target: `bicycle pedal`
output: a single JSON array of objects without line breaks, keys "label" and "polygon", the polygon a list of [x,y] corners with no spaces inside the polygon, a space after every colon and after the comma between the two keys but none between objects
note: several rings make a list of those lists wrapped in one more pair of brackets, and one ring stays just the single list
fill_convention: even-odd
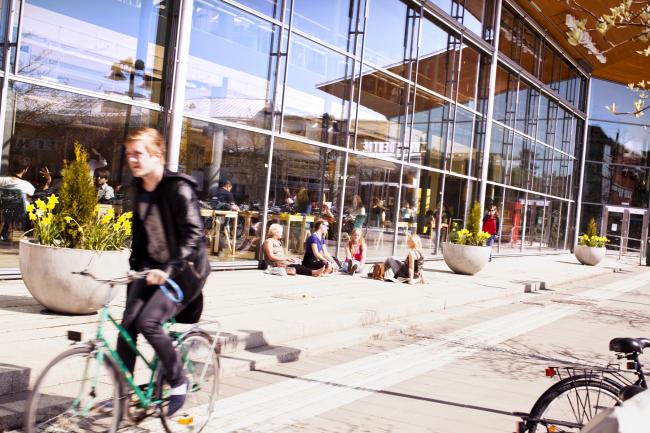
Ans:
[{"label": "bicycle pedal", "polygon": [[188,415],[184,415],[186,416],[181,416],[177,419],[177,423],[181,425],[189,425],[193,424],[193,417]]}]

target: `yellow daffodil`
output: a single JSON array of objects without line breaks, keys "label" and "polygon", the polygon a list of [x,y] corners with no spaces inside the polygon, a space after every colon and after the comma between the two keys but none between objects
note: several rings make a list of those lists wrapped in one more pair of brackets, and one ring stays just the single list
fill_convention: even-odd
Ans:
[{"label": "yellow daffodil", "polygon": [[29,213],[29,220],[33,221],[37,220],[37,218],[35,214],[33,213]]},{"label": "yellow daffodil", "polygon": [[27,205],[26,210],[29,213],[33,213],[35,209],[35,208],[34,204],[31,204],[31,203]]},{"label": "yellow daffodil", "polygon": [[74,219],[69,216],[65,216],[64,218],[65,222],[69,224],[70,223],[73,221],[73,220]]},{"label": "yellow daffodil", "polygon": [[41,217],[43,217],[44,213],[44,210],[43,210],[39,208],[35,212],[36,216]]},{"label": "yellow daffodil", "polygon": [[42,218],[41,223],[44,225],[48,225],[51,223],[52,219],[52,215],[53,214],[49,213],[44,217]]},{"label": "yellow daffodil", "polygon": [[47,210],[47,206],[45,202],[39,198],[39,199],[36,200],[36,207],[40,210],[45,211]]},{"label": "yellow daffodil", "polygon": [[119,231],[119,230],[122,225],[120,221],[118,221],[113,224],[113,231],[115,232]]},{"label": "yellow daffodil", "polygon": [[94,215],[97,215],[99,211],[100,207],[99,204],[97,204],[94,209]]},{"label": "yellow daffodil", "polygon": [[48,197],[47,202],[47,208],[52,211],[59,202],[58,198],[56,195],[52,194]]},{"label": "yellow daffodil", "polygon": [[101,223],[103,224],[107,224],[112,220],[113,216],[108,213],[101,218]]}]

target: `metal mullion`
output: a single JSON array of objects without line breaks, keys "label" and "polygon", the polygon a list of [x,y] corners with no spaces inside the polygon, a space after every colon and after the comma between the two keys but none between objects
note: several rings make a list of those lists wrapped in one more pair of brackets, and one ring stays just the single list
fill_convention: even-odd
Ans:
[{"label": "metal mullion", "polygon": [[[363,30],[361,40],[361,47],[359,67],[359,83],[357,93],[355,115],[354,142],[353,148],[356,149],[357,145],[358,132],[359,118],[359,108],[361,104],[361,91],[363,76],[363,64],[365,49],[365,41],[367,22],[370,0],[365,0],[364,4],[363,23]],[[348,150],[352,149],[349,146]],[[354,76],[353,79],[354,82]]]},{"label": "metal mullion", "polygon": [[[262,216],[262,239],[266,239],[266,234],[268,222],[268,213],[271,179],[276,131],[277,112],[276,108],[279,83],[280,60],[282,56],[282,49],[284,30],[282,26],[279,30],[278,43],[276,50],[275,81],[274,83],[271,119],[271,127],[266,168],[267,168],[266,179],[264,193],[264,200]],[[264,243],[260,242],[257,254],[260,259],[263,255],[263,244]],[[286,7],[286,0],[281,0],[281,6],[283,13]],[[288,59],[285,59],[285,67],[288,63]],[[280,113],[280,121],[282,118],[282,113]]]},{"label": "metal mullion", "polygon": [[[432,16],[435,24],[447,31],[450,30],[458,35],[462,34],[466,35],[469,40],[487,54],[492,54],[494,50],[494,47],[485,41],[479,36],[475,34],[465,26],[449,16],[449,14],[431,1],[423,1],[421,2],[416,2],[422,4],[426,13]],[[439,23],[435,23],[437,20]],[[496,24],[495,27],[499,27]]]},{"label": "metal mullion", "polygon": [[[4,39],[5,40],[3,54],[3,78],[0,87],[0,137],[4,137],[0,143],[0,173],[2,173],[6,170],[2,170],[2,164],[5,163],[8,165],[8,158],[4,159],[2,157],[4,153],[4,143],[9,141],[4,139],[7,112],[8,92],[8,79],[10,64],[11,30],[13,26],[13,21],[15,13],[16,2],[21,0],[11,0],[9,3],[9,9],[7,12],[5,24],[6,24]],[[17,34],[20,34],[20,29],[19,27]]]},{"label": "metal mullion", "polygon": [[[503,0],[503,3],[507,4],[516,14],[522,20],[531,26],[538,34],[536,35],[542,40],[548,41],[550,45],[560,53],[564,57],[581,73],[586,77],[590,76],[580,65],[571,58],[568,55],[555,40],[551,38],[547,31],[541,28],[537,22],[533,19],[521,8],[517,4],[515,0]],[[546,37],[541,36],[546,34]]]},{"label": "metal mullion", "polygon": [[[12,72],[15,74],[18,74],[19,61],[21,44],[22,44],[22,32],[21,32],[24,14],[24,0],[18,0],[18,18],[17,22],[16,45],[15,50],[16,53],[14,61],[14,67]],[[11,35],[12,31],[13,23],[8,22],[7,31],[7,35]],[[14,4],[15,0],[10,3]],[[8,37],[5,41],[9,41]],[[6,59],[9,60],[10,56]]]},{"label": "metal mullion", "polygon": [[[423,8],[421,5],[420,12],[420,20],[418,26],[418,32],[416,46],[415,69],[414,73],[409,74],[409,78],[411,78],[413,83],[417,83],[417,78],[419,71],[419,58],[421,45],[422,29],[423,26],[422,21],[424,15],[423,12]],[[413,84],[413,101],[411,109],[411,113],[409,129],[408,140],[409,144],[408,155],[408,162],[412,161],[411,160],[411,151],[412,135],[414,126],[415,110],[415,103],[417,96],[417,84]]]},{"label": "metal mullion", "polygon": [[499,61],[501,66],[505,66],[509,70],[515,72],[523,76],[531,86],[538,88],[539,91],[557,103],[565,108],[573,114],[582,119],[586,119],[586,115],[577,108],[572,106],[570,103],[553,91],[549,91],[546,85],[527,71],[517,64],[511,59],[500,53],[499,54]]},{"label": "metal mullion", "polygon": [[[583,191],[583,186],[585,179],[584,175],[586,159],[588,134],[588,125],[585,120],[580,156],[580,167],[578,185],[578,191],[576,199],[576,218],[575,223],[576,229],[575,231],[571,249],[574,249],[577,244],[579,231],[578,228],[580,223]],[[587,117],[589,116],[591,109],[590,110],[591,89],[592,79],[589,77],[587,84],[586,104],[587,110]],[[576,142],[576,149],[578,148],[578,144]]]},{"label": "metal mullion", "polygon": [[[256,10],[232,0],[219,0],[235,8],[243,11],[255,16],[256,17],[276,25],[284,28],[284,24],[282,19],[279,20],[273,17],[270,17]],[[281,11],[284,12],[284,7]]]},{"label": "metal mullion", "polygon": [[135,99],[131,99],[119,97],[114,97],[96,92],[59,84],[48,81],[33,78],[19,75],[9,74],[6,78],[10,81],[18,82],[63,91],[69,93],[96,98],[97,99],[109,101],[151,110],[160,112],[164,109],[158,104],[139,101]]},{"label": "metal mullion", "polygon": [[[284,71],[282,87],[282,94],[280,104],[280,119],[278,127],[278,132],[281,133],[284,125],[284,111],[288,77],[288,70],[289,66],[292,29],[292,25],[294,5],[294,0],[290,0],[289,25],[287,39],[287,49],[285,59]],[[281,57],[282,44],[280,43],[278,47],[278,63]],[[285,31],[283,26],[280,31],[282,33]],[[286,0],[282,0],[285,5],[286,8]]]},{"label": "metal mullion", "polygon": [[363,65],[365,65],[376,71],[381,72],[391,77],[400,81],[404,84],[409,84],[410,80],[403,77],[383,67],[382,67],[370,62],[363,62],[362,64],[361,71],[362,75],[363,73]]},{"label": "metal mullion", "polygon": [[528,206],[528,198],[529,192],[527,191],[526,190],[524,204],[524,209],[522,222],[521,235],[521,239],[520,252],[523,252],[526,239],[527,220]]},{"label": "metal mullion", "polygon": [[240,129],[261,134],[270,136],[272,135],[272,131],[234,122],[217,118],[213,118],[206,116],[194,114],[186,113],[182,116],[187,118],[206,122],[222,126]]},{"label": "metal mullion", "polygon": [[[491,181],[487,181],[487,185],[488,184],[496,186],[504,187],[508,189],[516,190],[522,192],[530,192],[538,195],[565,202],[574,202],[574,200],[569,199],[552,195],[547,193],[539,193],[534,191],[530,191],[523,188],[508,185],[504,183],[497,182]],[[598,204],[597,202],[593,204]]]},{"label": "metal mullion", "polygon": [[330,43],[326,42],[296,28],[292,28],[292,33],[300,36],[316,44],[340,54],[358,61],[360,61],[359,57]]}]

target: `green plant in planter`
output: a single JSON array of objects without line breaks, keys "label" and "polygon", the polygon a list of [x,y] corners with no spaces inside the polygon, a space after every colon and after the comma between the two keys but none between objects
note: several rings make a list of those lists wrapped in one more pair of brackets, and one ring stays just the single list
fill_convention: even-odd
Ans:
[{"label": "green plant in planter", "polygon": [[63,173],[63,181],[59,197],[52,195],[47,199],[47,203],[39,199],[27,208],[29,219],[34,223],[33,233],[36,240],[43,245],[85,249],[101,251],[106,250],[117,250],[128,247],[128,243],[131,235],[131,224],[132,212],[127,212],[117,216],[111,207],[106,214],[100,215],[97,194],[87,161],[87,154],[80,143],[75,142],[75,160],[66,164]]},{"label": "green plant in planter", "polygon": [[602,247],[606,245],[609,241],[606,237],[599,236],[597,232],[595,220],[594,218],[591,218],[586,233],[578,237],[578,243],[580,246],[595,247]]},{"label": "green plant in planter", "polygon": [[466,228],[459,230],[457,223],[453,223],[452,231],[450,235],[450,242],[454,244],[476,246],[486,246],[487,241],[492,235],[481,230],[481,210],[479,202],[475,202],[472,209]]}]

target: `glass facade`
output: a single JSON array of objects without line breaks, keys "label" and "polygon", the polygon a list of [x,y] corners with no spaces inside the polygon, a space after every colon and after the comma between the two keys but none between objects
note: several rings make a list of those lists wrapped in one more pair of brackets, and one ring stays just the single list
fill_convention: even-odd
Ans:
[{"label": "glass facade", "polygon": [[[485,186],[485,205],[496,204],[501,214],[499,249],[564,249],[570,247],[572,212],[575,208],[578,159],[582,146],[586,78],[517,13],[503,4],[501,23],[494,23],[496,0],[437,0],[423,4],[398,0],[273,1],[269,0],[194,1],[190,24],[178,19],[177,2],[154,0],[100,2],[24,0],[22,6],[17,48],[7,68],[8,92],[0,101],[7,106],[3,133],[1,175],[8,175],[13,161],[26,157],[32,161],[26,178],[38,188],[43,166],[58,175],[76,140],[85,145],[110,173],[109,183],[119,192],[114,204],[125,205],[130,177],[121,146],[128,132],[147,125],[169,134],[170,118],[182,124],[178,158],[179,170],[197,178],[212,261],[238,264],[259,260],[261,242],[271,221],[285,225],[283,244],[287,255],[299,256],[316,219],[329,220],[328,249],[340,255],[353,229],[361,229],[372,258],[406,254],[406,236],[417,232],[427,250],[437,254],[454,224],[462,227],[472,206]],[[618,166],[642,164],[645,144],[623,140],[609,124],[591,125],[590,136],[599,128],[600,147],[589,148],[589,172],[602,174],[585,190],[594,205],[603,201],[605,172],[626,190],[609,192],[606,200],[630,195],[630,203],[644,203],[646,169],[624,170]],[[176,55],[188,64],[180,113],[172,110]],[[183,25],[191,25],[187,54],[168,49]],[[233,186],[236,209],[219,202],[216,191],[227,179]],[[489,89],[491,62],[498,63],[494,89]],[[489,50],[500,27],[496,60]],[[4,242],[0,250],[15,250],[16,242]],[[489,100],[494,99],[494,115],[488,119]],[[641,132],[630,127],[623,132],[631,137]],[[444,21],[435,17],[446,12],[452,20]],[[485,152],[487,178],[482,179]]]}]

